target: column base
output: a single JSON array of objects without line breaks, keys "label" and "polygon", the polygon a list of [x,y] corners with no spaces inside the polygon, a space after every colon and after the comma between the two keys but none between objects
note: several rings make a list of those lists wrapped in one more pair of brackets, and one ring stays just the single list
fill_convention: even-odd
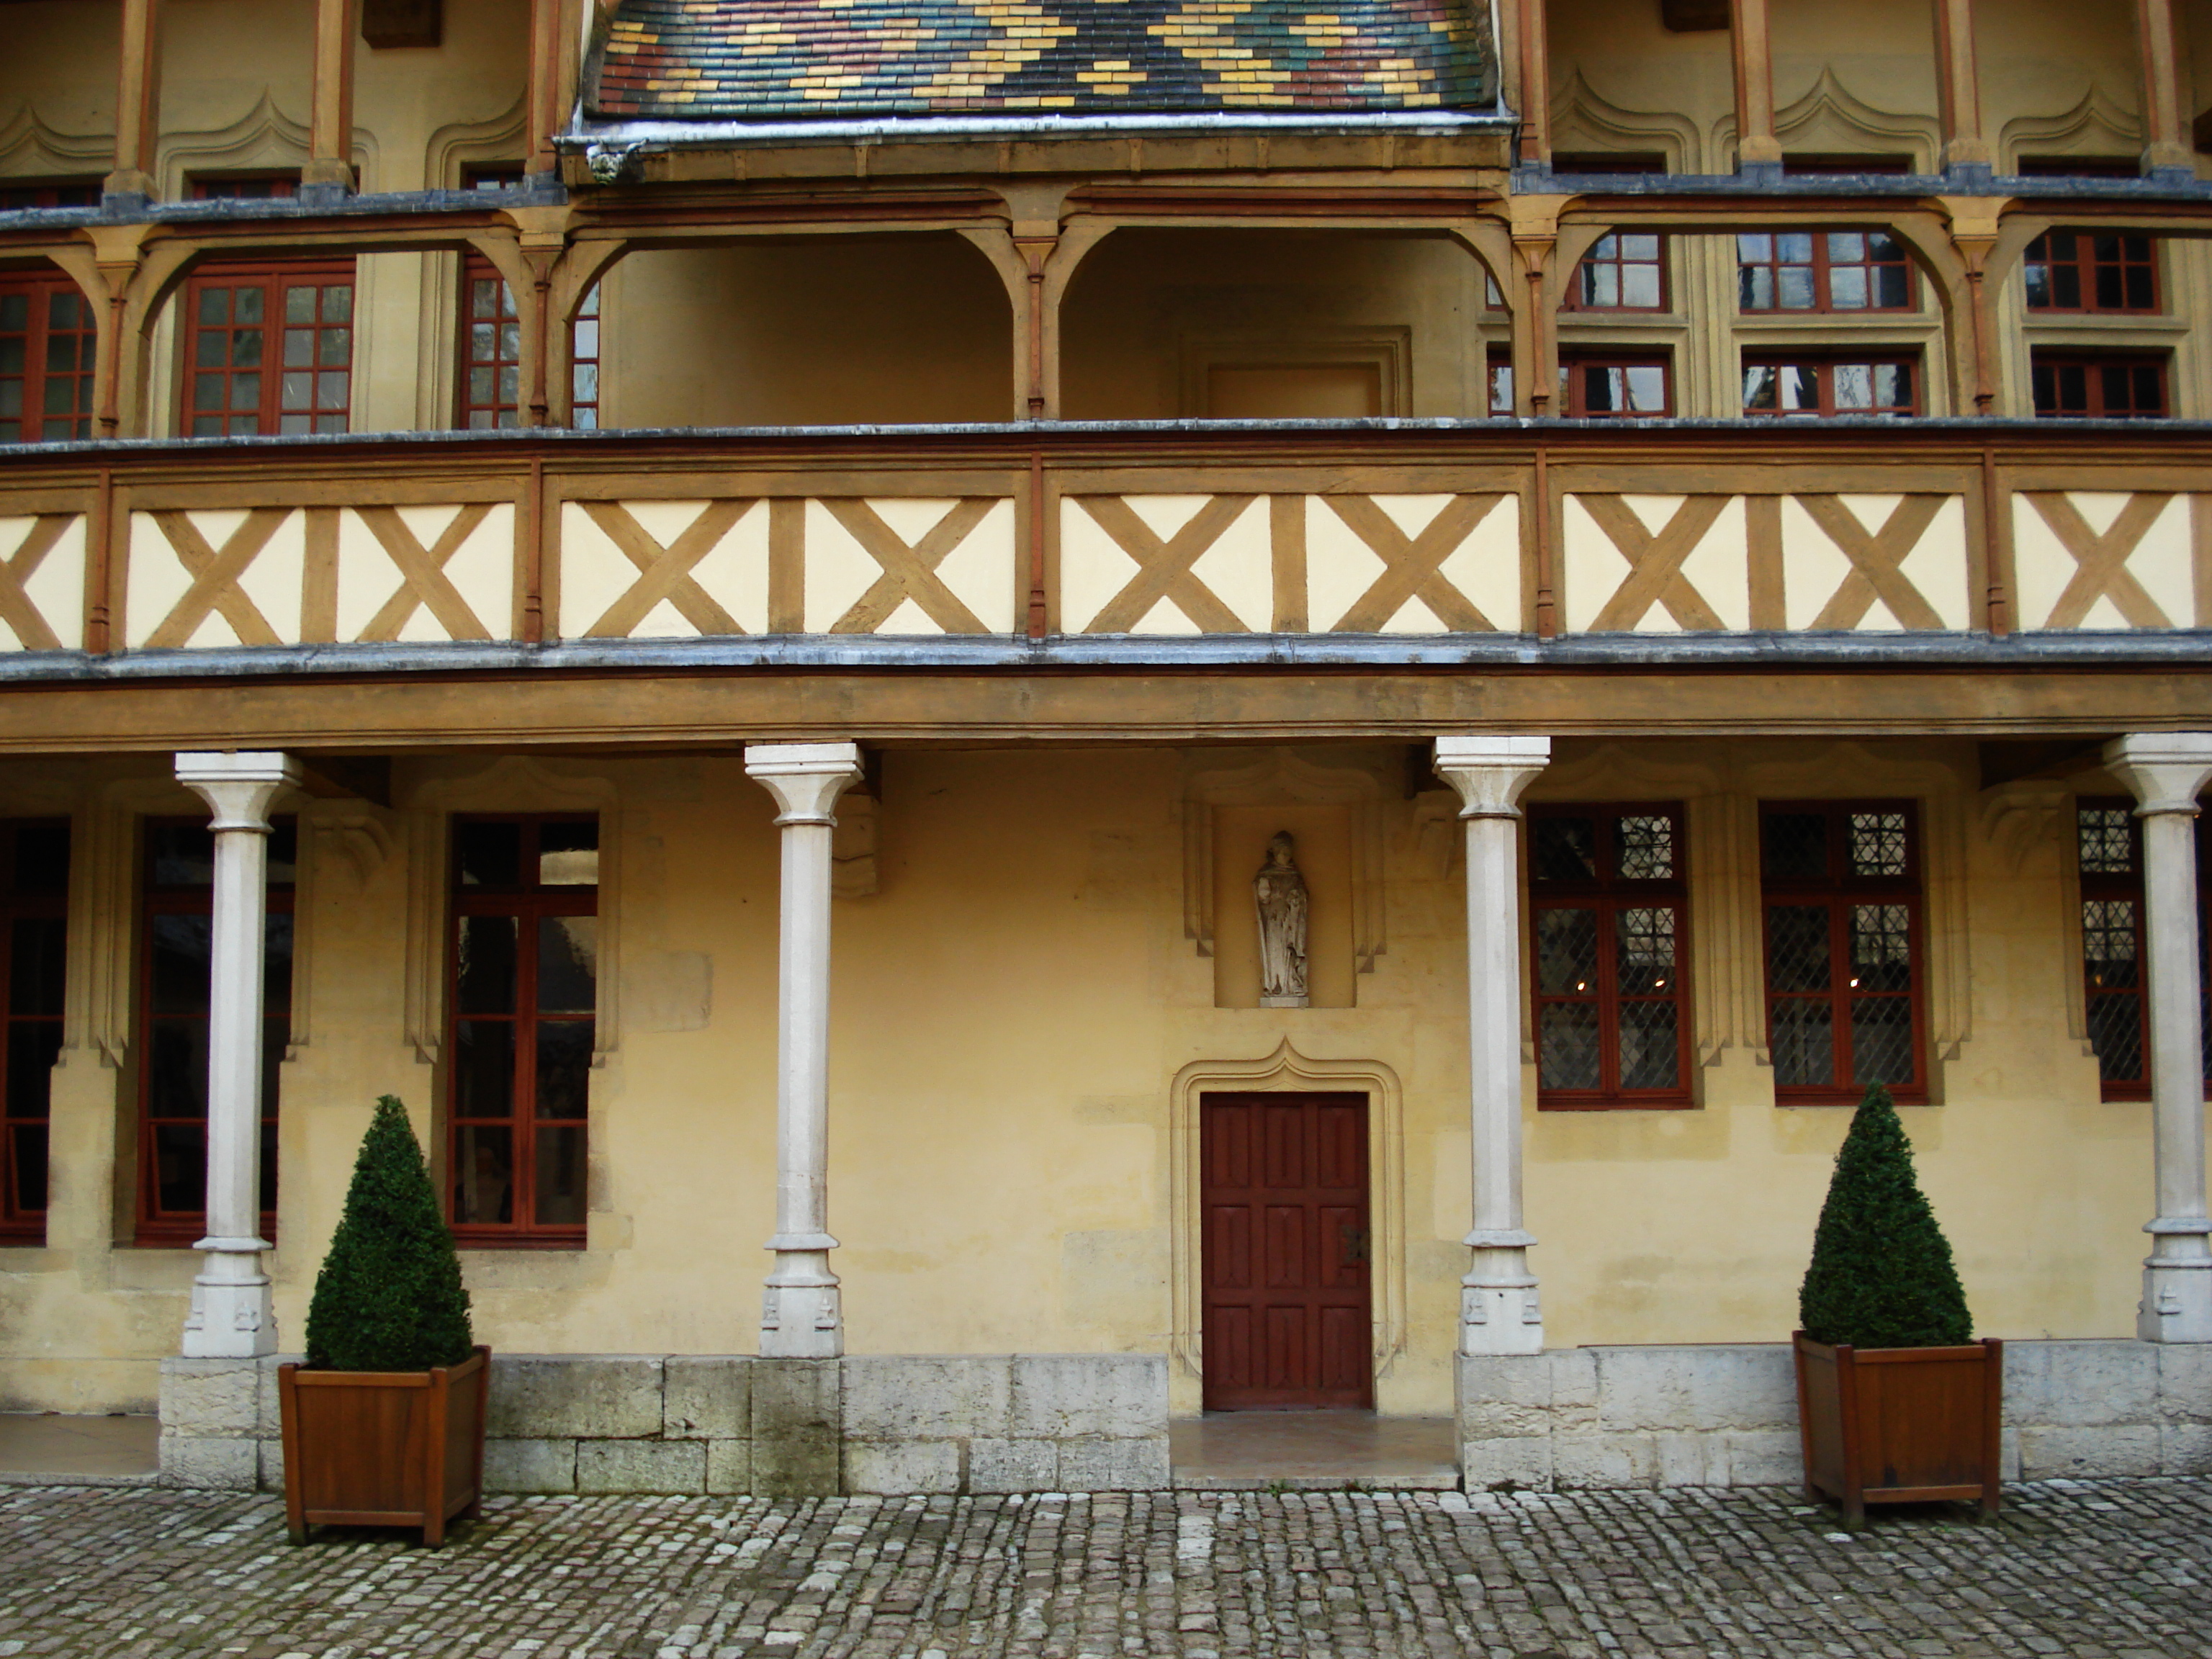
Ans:
[{"label": "column base", "polygon": [[2154,1257],[2145,1262],[2142,1298],[2138,1309],[2137,1337],[2144,1342],[2166,1344],[2212,1344],[2212,1257],[2166,1260]]},{"label": "column base", "polygon": [[182,1355],[192,1358],[252,1358],[277,1352],[277,1334],[268,1278],[258,1276],[245,1280],[195,1279],[181,1346]]},{"label": "column base", "polygon": [[1460,1352],[1471,1356],[1534,1355],[1543,1352],[1545,1342],[1537,1285],[1533,1279],[1519,1284],[1462,1282]]},{"label": "column base", "polygon": [[834,1280],[827,1285],[779,1285],[771,1280],[764,1288],[759,1352],[762,1358],[833,1358],[843,1355],[843,1339],[840,1288]]}]

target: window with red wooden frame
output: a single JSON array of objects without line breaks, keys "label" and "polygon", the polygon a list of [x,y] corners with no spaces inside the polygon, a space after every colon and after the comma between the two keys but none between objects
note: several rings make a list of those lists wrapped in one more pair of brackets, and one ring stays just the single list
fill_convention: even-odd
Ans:
[{"label": "window with red wooden frame", "polygon": [[2035,412],[2039,417],[2057,417],[2154,419],[2167,416],[2167,358],[2164,353],[2100,353],[2039,349],[2031,351],[2031,378]]},{"label": "window with red wooden frame", "polygon": [[[469,429],[507,429],[520,427],[520,327],[511,289],[489,261],[472,254],[465,261],[459,378],[459,422]],[[599,291],[596,285],[586,294],[571,330],[571,425],[584,430],[599,425]]]},{"label": "window with red wooden frame", "polygon": [[4,1100],[0,1104],[0,1243],[44,1244],[47,1200],[51,1076],[62,1047],[70,856],[70,826],[64,821],[0,821],[0,912],[6,919],[7,950],[0,962],[0,1078],[4,1078]]},{"label": "window with red wooden frame", "polygon": [[1687,1106],[1691,1036],[1686,981],[1687,915],[1683,816],[1680,805],[1542,805],[1528,808],[1534,1018],[1536,1029],[1540,1107],[1549,1110]]},{"label": "window with red wooden frame", "polygon": [[1578,352],[1563,356],[1559,366],[1560,416],[1571,418],[1655,418],[1671,415],[1671,357],[1666,354],[1618,355]]},{"label": "window with red wooden frame", "polygon": [[[139,1169],[137,1243],[149,1246],[186,1247],[204,1235],[214,836],[207,818],[149,819],[145,824],[137,963]],[[263,1237],[275,1237],[280,1066],[290,1036],[296,825],[292,819],[275,820],[267,853],[259,1182]]]},{"label": "window with red wooden frame", "polygon": [[1887,176],[1910,175],[1913,171],[1913,158],[1908,155],[1832,153],[1820,154],[1785,155],[1783,164],[1784,177]]},{"label": "window with red wooden frame", "polygon": [[2147,234],[2051,230],[2036,239],[2025,252],[2024,268],[2027,309],[2032,312],[2092,314],[2154,314],[2161,311],[2156,240]]},{"label": "window with red wooden frame", "polygon": [[1743,406],[1746,416],[1799,417],[1877,415],[1907,416],[1919,414],[1918,363],[1917,356],[1838,357],[1746,354],[1743,367]]},{"label": "window with red wooden frame", "polygon": [[343,432],[349,430],[353,346],[354,264],[346,262],[205,268],[188,281],[184,295],[185,345],[182,428],[191,437]]},{"label": "window with red wooden frame", "polygon": [[297,173],[272,172],[194,175],[187,181],[191,200],[250,200],[285,199],[297,198],[299,182]]},{"label": "window with red wooden frame", "polygon": [[1486,355],[1488,412],[1493,416],[1512,416],[1516,413],[1513,366],[1510,350],[1492,349]]},{"label": "window with red wooden frame", "polygon": [[[2083,799],[2076,802],[2076,849],[2081,906],[2084,1003],[2087,1034],[2100,1066],[2101,1097],[2105,1101],[2138,1101],[2150,1098],[2150,1036],[2142,830],[2132,800]],[[2212,825],[2201,817],[2195,826],[2199,915],[2199,988],[2203,1013],[2204,1077],[2212,1089]]]},{"label": "window with red wooden frame", "polygon": [[13,184],[0,187],[0,211],[34,210],[46,209],[99,208],[104,190],[97,179]]},{"label": "window with red wooden frame", "polygon": [[1564,310],[1580,312],[1664,312],[1668,307],[1667,238],[1658,233],[1617,232],[1601,238],[1584,256],[1570,283]]},{"label": "window with red wooden frame", "polygon": [[1824,313],[1913,310],[1918,302],[1911,264],[1903,245],[1885,231],[1813,231],[1746,232],[1738,234],[1739,310],[1747,313]]},{"label": "window with red wooden frame", "polygon": [[596,429],[599,427],[601,330],[600,289],[595,285],[582,300],[571,334],[571,426],[578,429]]},{"label": "window with red wooden frame", "polygon": [[465,1244],[581,1248],[586,1225],[588,1088],[596,1031],[598,820],[586,815],[459,817],[453,821],[453,951],[451,963],[447,1157],[450,1221],[457,1241]]},{"label": "window with red wooden frame", "polygon": [[2142,174],[2139,158],[2121,156],[2021,156],[2016,161],[2018,175],[2037,177],[2137,178]]},{"label": "window with red wooden frame", "polygon": [[1917,806],[1910,801],[1761,803],[1761,871],[1769,1042],[1778,1100],[1786,1103],[1855,1103],[1873,1082],[1885,1083],[1899,1102],[1925,1103],[1921,884]]},{"label": "window with red wooden frame", "polygon": [[96,329],[94,307],[70,279],[62,276],[0,276],[0,443],[50,442],[92,437]]}]

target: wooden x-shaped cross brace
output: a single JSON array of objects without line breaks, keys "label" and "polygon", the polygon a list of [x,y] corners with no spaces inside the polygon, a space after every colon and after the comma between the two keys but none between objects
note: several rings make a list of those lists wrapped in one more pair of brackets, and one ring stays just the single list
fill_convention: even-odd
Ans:
[{"label": "wooden x-shaped cross brace", "polygon": [[2080,627],[2098,599],[2108,596],[2125,620],[2133,627],[2166,629],[2176,625],[2126,567],[2130,558],[2173,498],[2170,493],[2136,493],[2104,534],[2094,531],[2066,494],[2033,491],[2027,496],[2051,530],[2075,561],[2077,568],[2042,626],[2056,629]]},{"label": "wooden x-shaped cross brace", "polygon": [[908,598],[946,633],[983,634],[991,630],[934,574],[939,565],[999,503],[995,497],[962,499],[916,543],[909,546],[863,499],[827,497],[822,503],[825,510],[880,566],[884,574],[830,626],[832,634],[871,634]]},{"label": "wooden x-shaped cross brace", "polygon": [[1243,633],[1251,630],[1192,573],[1192,568],[1257,497],[1248,495],[1213,496],[1173,536],[1163,541],[1121,497],[1079,497],[1085,511],[1139,567],[1138,573],[1091,621],[1084,630],[1091,634],[1127,633],[1164,598],[1172,600],[1200,632]]},{"label": "wooden x-shaped cross brace", "polygon": [[1441,565],[1505,497],[1497,495],[1455,496],[1417,537],[1409,538],[1370,496],[1325,496],[1335,514],[1385,565],[1385,570],[1332,627],[1333,633],[1374,633],[1382,629],[1411,599],[1419,599],[1452,632],[1496,631],[1495,627],[1465,595],[1440,574]]},{"label": "wooden x-shaped cross brace", "polygon": [[13,552],[0,565],[0,621],[14,632],[21,647],[27,651],[61,649],[60,641],[30,599],[25,586],[77,516],[72,513],[38,515]]},{"label": "wooden x-shaped cross brace", "polygon": [[1934,495],[1905,495],[1880,529],[1870,533],[1836,495],[1796,496],[1799,505],[1850,562],[1852,569],[1809,625],[1812,629],[1845,629],[1857,627],[1878,597],[1901,625],[1909,629],[1942,629],[1944,622],[1899,568],[1945,505],[1948,497]]},{"label": "wooden x-shaped cross brace", "polygon": [[1662,604],[1681,629],[1695,630],[1721,630],[1726,625],[1681,572],[1681,568],[1732,499],[1724,495],[1695,495],[1686,498],[1663,529],[1654,535],[1620,498],[1611,496],[1583,495],[1576,498],[1631,566],[1631,574],[1589,624],[1590,632],[1632,630],[1654,603]]},{"label": "wooden x-shaped cross brace", "polygon": [[627,637],[653,608],[665,599],[702,635],[735,635],[746,631],[689,573],[757,502],[756,497],[712,501],[669,545],[659,544],[618,502],[582,501],[578,504],[641,573],[637,580],[586,631],[587,637]]},{"label": "wooden x-shaped cross brace", "polygon": [[400,571],[403,584],[367,623],[359,638],[363,641],[386,642],[395,640],[418,605],[426,605],[452,639],[489,639],[492,636],[444,573],[444,565],[491,513],[489,502],[463,505],[431,546],[425,550],[393,507],[363,507],[354,509]]},{"label": "wooden x-shaped cross brace", "polygon": [[210,612],[218,611],[243,645],[262,646],[283,643],[275,629],[236,583],[291,513],[290,507],[266,507],[252,510],[218,550],[212,547],[185,511],[161,509],[149,514],[193,580],[184,596],[144,640],[146,648],[173,648],[185,646]]}]

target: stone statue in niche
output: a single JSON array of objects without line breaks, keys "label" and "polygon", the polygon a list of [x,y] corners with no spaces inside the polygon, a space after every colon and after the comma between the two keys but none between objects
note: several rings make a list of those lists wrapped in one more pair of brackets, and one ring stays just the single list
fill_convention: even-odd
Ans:
[{"label": "stone statue in niche", "polygon": [[1309,900],[1306,884],[1293,859],[1293,837],[1287,832],[1277,832],[1268,843],[1266,861],[1255,878],[1254,885],[1261,945],[1261,1006],[1267,1008],[1303,1008],[1310,1006],[1308,973]]}]

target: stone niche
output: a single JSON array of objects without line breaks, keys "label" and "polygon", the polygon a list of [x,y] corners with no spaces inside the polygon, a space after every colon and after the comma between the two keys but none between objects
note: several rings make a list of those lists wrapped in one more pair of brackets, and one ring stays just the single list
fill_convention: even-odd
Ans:
[{"label": "stone niche", "polygon": [[[1294,837],[1294,858],[1306,884],[1309,901],[1309,986],[1311,1008],[1348,1008],[1356,1006],[1353,830],[1353,804],[1213,805],[1212,820],[1215,1005],[1222,1008],[1259,1009],[1261,993],[1260,951],[1253,881],[1266,859],[1268,840],[1279,830]],[[1295,1019],[1297,1011],[1279,1011]]]}]

